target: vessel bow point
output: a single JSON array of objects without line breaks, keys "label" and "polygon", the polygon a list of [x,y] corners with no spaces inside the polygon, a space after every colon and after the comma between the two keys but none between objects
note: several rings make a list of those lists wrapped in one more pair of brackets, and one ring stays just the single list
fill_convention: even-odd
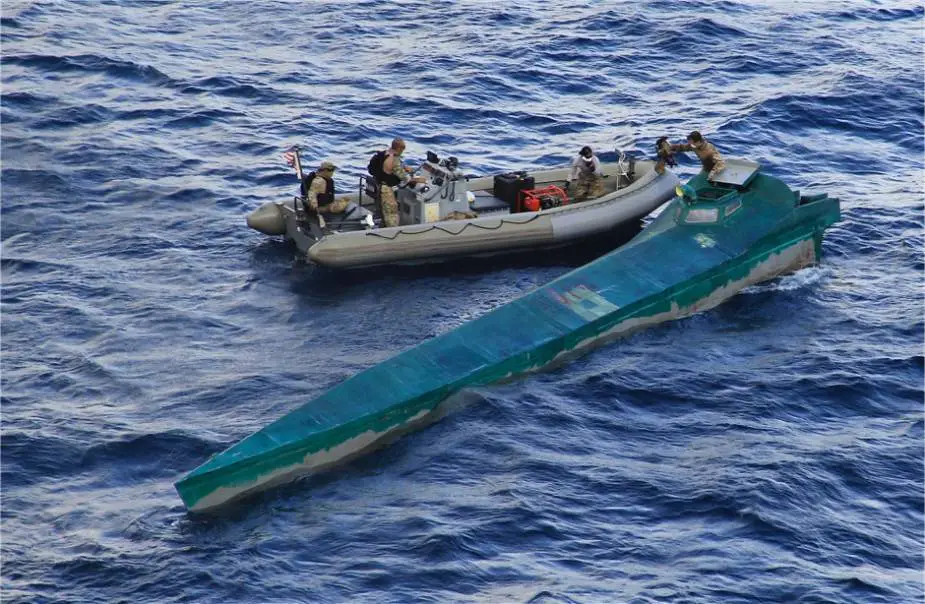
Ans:
[{"label": "vessel bow point", "polygon": [[460,327],[428,340],[356,375],[215,456],[176,483],[179,494],[190,511],[205,511],[264,488],[344,461],[426,421],[450,395],[465,387],[484,385],[557,362],[588,347],[662,321],[681,318],[715,306],[748,286],[818,262],[824,230],[839,219],[839,201],[824,194],[801,195],[774,177],[762,173],[757,163],[731,159],[719,180],[710,184],[703,172],[691,179],[639,235],[622,247]]}]

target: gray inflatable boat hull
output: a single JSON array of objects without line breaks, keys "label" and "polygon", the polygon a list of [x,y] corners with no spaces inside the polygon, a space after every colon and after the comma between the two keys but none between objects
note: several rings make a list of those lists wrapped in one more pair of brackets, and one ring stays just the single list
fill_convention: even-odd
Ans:
[{"label": "gray inflatable boat hull", "polygon": [[[596,199],[535,212],[527,212],[386,228],[331,233],[316,241],[305,233],[290,205],[268,204],[254,212],[253,217],[273,215],[272,221],[285,220],[285,233],[314,264],[338,269],[360,268],[389,264],[408,264],[444,261],[467,256],[480,256],[561,246],[606,233],[624,224],[640,219],[674,197],[679,179],[667,169],[661,176],[654,171],[654,162],[644,160],[636,163],[636,179],[630,184]],[[568,168],[534,172],[537,182],[560,183],[566,178]],[[491,190],[492,176],[469,181],[469,190]],[[608,179],[616,178],[615,171],[610,169]]]}]

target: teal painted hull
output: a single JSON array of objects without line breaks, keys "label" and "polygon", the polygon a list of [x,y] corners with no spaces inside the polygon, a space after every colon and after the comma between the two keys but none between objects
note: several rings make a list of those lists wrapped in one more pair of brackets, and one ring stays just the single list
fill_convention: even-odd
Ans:
[{"label": "teal painted hull", "polygon": [[677,197],[644,231],[623,247],[461,327],[423,343],[353,377],[207,461],[175,484],[188,509],[202,512],[254,492],[352,458],[429,419],[442,401],[464,387],[485,385],[559,362],[593,345],[660,322],[684,317],[717,305],[747,286],[818,262],[823,231],[839,219],[839,201],[822,195],[804,199],[773,177],[757,173],[740,189],[710,187],[701,174],[687,185],[702,196],[696,204]]}]

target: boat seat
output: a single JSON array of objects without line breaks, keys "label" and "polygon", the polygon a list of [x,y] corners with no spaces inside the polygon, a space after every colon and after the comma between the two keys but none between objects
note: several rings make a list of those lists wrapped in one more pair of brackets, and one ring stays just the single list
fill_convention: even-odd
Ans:
[{"label": "boat seat", "polygon": [[[331,213],[325,212],[321,214],[325,221],[328,230],[339,230],[345,228],[351,229],[366,228],[360,221],[367,215],[372,215],[372,212],[356,203],[351,201],[342,213]],[[378,223],[374,217],[374,225]]]}]

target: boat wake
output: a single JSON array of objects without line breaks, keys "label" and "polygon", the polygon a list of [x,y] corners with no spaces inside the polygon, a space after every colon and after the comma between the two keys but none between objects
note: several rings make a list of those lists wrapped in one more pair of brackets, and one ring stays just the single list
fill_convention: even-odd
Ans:
[{"label": "boat wake", "polygon": [[831,277],[834,273],[833,268],[826,266],[813,266],[805,268],[793,273],[785,275],[780,278],[770,282],[750,286],[742,290],[740,293],[746,295],[761,294],[769,292],[792,291],[815,285]]}]

